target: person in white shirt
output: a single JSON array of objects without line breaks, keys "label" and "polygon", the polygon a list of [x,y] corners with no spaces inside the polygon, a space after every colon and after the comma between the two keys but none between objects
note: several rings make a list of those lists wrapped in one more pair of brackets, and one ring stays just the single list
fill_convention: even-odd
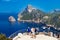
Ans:
[{"label": "person in white shirt", "polygon": [[36,38],[35,28],[31,28],[32,36],[32,38]]}]

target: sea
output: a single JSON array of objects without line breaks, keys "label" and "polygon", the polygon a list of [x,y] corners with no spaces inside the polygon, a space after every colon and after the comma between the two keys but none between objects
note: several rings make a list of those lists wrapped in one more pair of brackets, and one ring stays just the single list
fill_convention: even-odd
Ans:
[{"label": "sea", "polygon": [[[37,27],[41,29],[42,26],[46,26],[46,24],[39,23],[29,22],[19,22],[17,21],[18,15],[18,13],[0,13],[0,33],[4,34],[8,37],[15,32],[19,30],[27,29],[28,27],[32,27],[30,28],[34,27],[37,28]],[[8,18],[10,17],[8,16],[13,16],[16,20],[16,22],[14,23],[9,22]]]}]

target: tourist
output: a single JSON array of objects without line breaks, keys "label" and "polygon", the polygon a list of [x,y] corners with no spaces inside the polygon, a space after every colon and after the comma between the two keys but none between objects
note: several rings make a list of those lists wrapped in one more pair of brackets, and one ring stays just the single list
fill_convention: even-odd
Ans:
[{"label": "tourist", "polygon": [[32,38],[36,38],[35,32],[35,28],[31,28],[32,36]]},{"label": "tourist", "polygon": [[39,33],[39,28],[35,28],[36,35],[37,34]]},{"label": "tourist", "polygon": [[26,34],[31,35],[31,28],[29,26],[27,30],[28,33]]}]

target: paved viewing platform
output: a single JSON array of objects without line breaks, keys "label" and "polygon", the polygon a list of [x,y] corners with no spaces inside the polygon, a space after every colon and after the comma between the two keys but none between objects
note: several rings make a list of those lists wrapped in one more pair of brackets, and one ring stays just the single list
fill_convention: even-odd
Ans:
[{"label": "paved viewing platform", "polygon": [[51,36],[43,35],[45,34],[40,34],[36,35],[36,38],[31,38],[31,36],[26,34],[22,34],[20,33],[15,37],[14,36],[13,40],[59,40],[56,38]]},{"label": "paved viewing platform", "polygon": [[[36,34],[36,38],[33,38],[31,37],[32,36],[27,34],[27,31],[26,30],[23,30],[23,31],[22,30],[17,31],[17,32],[13,33],[9,38],[12,38],[12,40],[60,40],[60,34],[58,39],[58,36],[56,34],[53,34],[53,32],[40,32],[38,34]],[[54,35],[54,36],[53,36]]]}]

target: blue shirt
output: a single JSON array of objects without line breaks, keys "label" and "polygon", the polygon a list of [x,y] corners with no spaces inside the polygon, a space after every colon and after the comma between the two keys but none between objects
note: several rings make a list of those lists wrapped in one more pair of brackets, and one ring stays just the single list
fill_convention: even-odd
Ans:
[{"label": "blue shirt", "polygon": [[29,28],[28,27],[27,32],[31,32],[31,29]]}]

